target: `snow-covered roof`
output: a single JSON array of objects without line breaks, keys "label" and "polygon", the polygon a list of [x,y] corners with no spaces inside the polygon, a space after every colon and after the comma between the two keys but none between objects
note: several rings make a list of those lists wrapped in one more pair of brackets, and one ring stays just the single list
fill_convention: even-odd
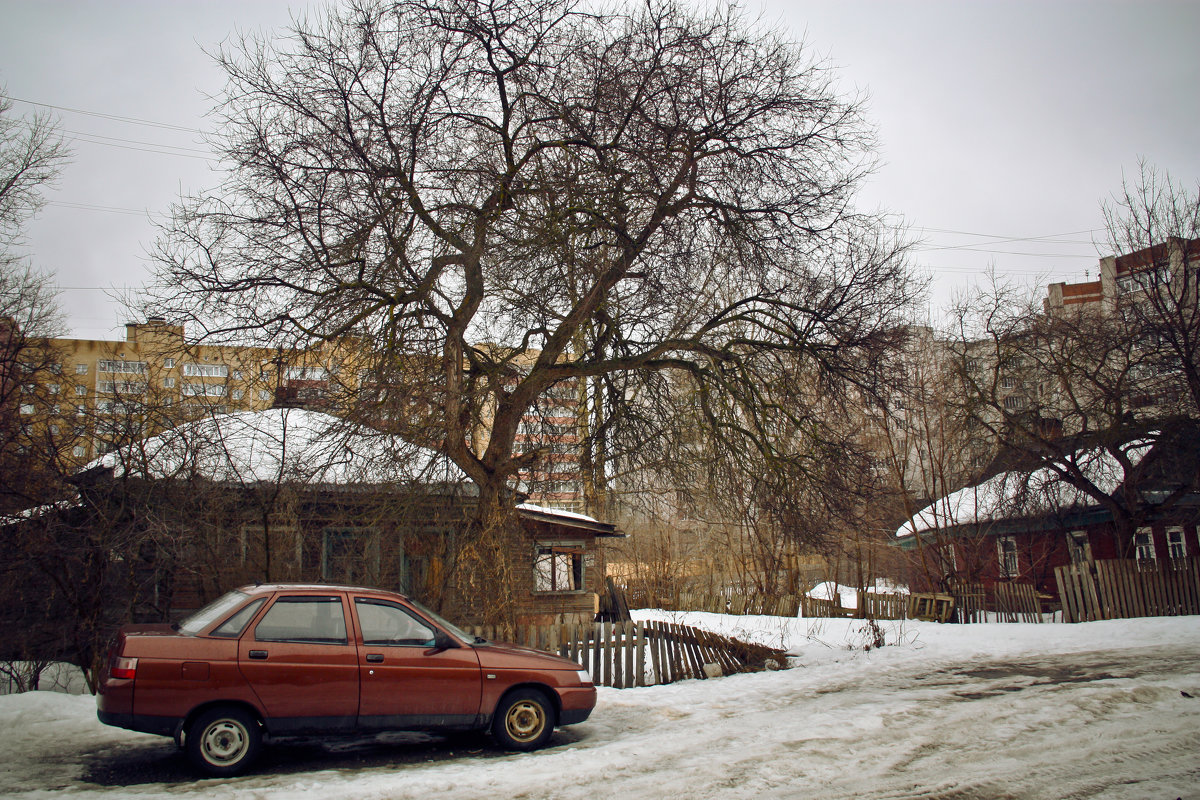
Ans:
[{"label": "snow-covered roof", "polygon": [[561,509],[544,507],[529,503],[522,503],[517,506],[518,511],[535,518],[540,518],[570,526],[591,529],[603,535],[625,536],[617,531],[611,523],[603,523],[593,517],[582,514]]},{"label": "snow-covered roof", "polygon": [[[977,485],[964,488],[941,498],[923,509],[896,531],[896,537],[903,538],[923,532],[959,526],[993,522],[1018,516],[1033,516],[1083,508],[1096,505],[1094,498],[1063,480],[1050,466],[1031,472],[1012,471],[1001,473]],[[1078,451],[1071,460],[1094,486],[1109,495],[1125,480],[1123,469],[1111,452],[1100,447]],[[1128,443],[1121,449],[1134,467],[1138,464],[1153,445],[1153,439],[1140,439]]]},{"label": "snow-covered roof", "polygon": [[158,435],[100,457],[84,470],[105,466],[119,476],[127,474],[160,479],[198,477],[220,482],[289,482],[310,484],[459,483],[467,477],[446,457],[393,436],[350,425],[333,415],[294,407],[216,415],[184,424]]}]

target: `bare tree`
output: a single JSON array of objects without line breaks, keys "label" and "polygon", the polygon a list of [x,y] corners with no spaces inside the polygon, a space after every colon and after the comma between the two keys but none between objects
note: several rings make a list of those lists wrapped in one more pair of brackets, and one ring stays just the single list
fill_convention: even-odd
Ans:
[{"label": "bare tree", "polygon": [[360,2],[298,22],[279,40],[246,38],[217,56],[230,81],[218,113],[218,143],[230,168],[218,192],[183,203],[158,245],[158,281],[147,307],[202,325],[210,338],[247,336],[293,344],[351,336],[362,344],[382,423],[439,447],[480,487],[482,528],[522,469],[541,456],[514,446],[521,421],[544,392],[565,381],[608,383],[606,415],[593,428],[592,464],[604,464],[635,397],[668,372],[730,414],[705,414],[714,431],[771,459],[799,459],[774,432],[807,409],[779,402],[759,385],[784,373],[778,366],[802,360],[813,381],[831,395],[869,379],[876,352],[893,345],[898,322],[918,293],[903,263],[907,246],[875,218],[853,211],[852,192],[871,167],[872,134],[855,99],[837,96],[829,69],[780,34],[761,29],[727,6],[698,14],[672,2],[655,2],[621,13],[584,12],[568,0],[456,0],[446,2]]},{"label": "bare tree", "polygon": [[11,116],[12,102],[0,92],[0,511],[29,506],[54,493],[46,486],[53,483],[54,468],[64,436],[59,435],[49,421],[56,399],[47,389],[55,384],[54,355],[45,345],[45,337],[58,335],[65,324],[57,303],[57,293],[49,277],[34,270],[19,253],[24,222],[43,206],[42,190],[54,181],[69,155],[50,116],[38,114],[23,119]]},{"label": "bare tree", "polygon": [[1161,398],[1175,393],[1183,402],[1182,412],[1193,418],[1200,417],[1200,186],[1191,188],[1143,161],[1136,181],[1125,181],[1120,192],[1104,208],[1108,238],[1106,242],[1114,256],[1107,260],[1114,268],[1113,312],[1148,355],[1158,382],[1171,385],[1159,387],[1156,393]]}]

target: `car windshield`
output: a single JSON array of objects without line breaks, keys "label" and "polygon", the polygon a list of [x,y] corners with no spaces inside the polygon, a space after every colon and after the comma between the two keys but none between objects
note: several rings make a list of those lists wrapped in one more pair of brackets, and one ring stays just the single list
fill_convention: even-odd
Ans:
[{"label": "car windshield", "polygon": [[418,602],[409,598],[408,601],[411,604],[423,614],[427,616],[453,635],[467,644],[481,643],[485,640],[480,637],[468,633]]},{"label": "car windshield", "polygon": [[179,624],[177,630],[187,635],[195,635],[215,621],[223,617],[242,603],[249,596],[245,593],[237,590],[232,590],[183,620]]}]

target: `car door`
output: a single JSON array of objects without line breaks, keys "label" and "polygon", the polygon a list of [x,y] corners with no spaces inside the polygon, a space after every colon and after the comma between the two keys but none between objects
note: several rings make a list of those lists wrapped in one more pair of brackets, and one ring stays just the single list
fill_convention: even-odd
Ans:
[{"label": "car door", "polygon": [[312,730],[351,730],[355,726],[359,699],[358,650],[349,637],[344,595],[339,594],[294,594],[280,593],[257,623],[239,641],[239,668],[264,707],[273,733]]},{"label": "car door", "polygon": [[401,603],[377,598],[355,597],[353,606],[358,619],[360,685],[359,724],[361,728],[379,729],[428,728],[465,728],[475,726],[479,712],[482,684],[479,661],[473,648],[455,642],[456,646],[441,650],[436,646],[437,630],[432,623]]}]

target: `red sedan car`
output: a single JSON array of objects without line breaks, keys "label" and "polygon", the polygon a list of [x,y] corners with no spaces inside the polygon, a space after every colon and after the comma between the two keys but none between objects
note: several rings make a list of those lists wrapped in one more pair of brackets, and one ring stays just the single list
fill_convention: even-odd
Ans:
[{"label": "red sedan car", "polygon": [[265,736],[322,733],[364,733],[383,730],[461,731],[486,729],[506,749],[533,750],[545,744],[555,727],[585,721],[595,705],[596,691],[587,672],[572,661],[528,648],[488,642],[470,635],[403,595],[375,589],[320,585],[263,585],[233,590],[178,625],[133,625],[120,630],[99,684],[98,716],[105,724],[177,738],[194,764],[212,776],[238,775],[254,761]]}]

